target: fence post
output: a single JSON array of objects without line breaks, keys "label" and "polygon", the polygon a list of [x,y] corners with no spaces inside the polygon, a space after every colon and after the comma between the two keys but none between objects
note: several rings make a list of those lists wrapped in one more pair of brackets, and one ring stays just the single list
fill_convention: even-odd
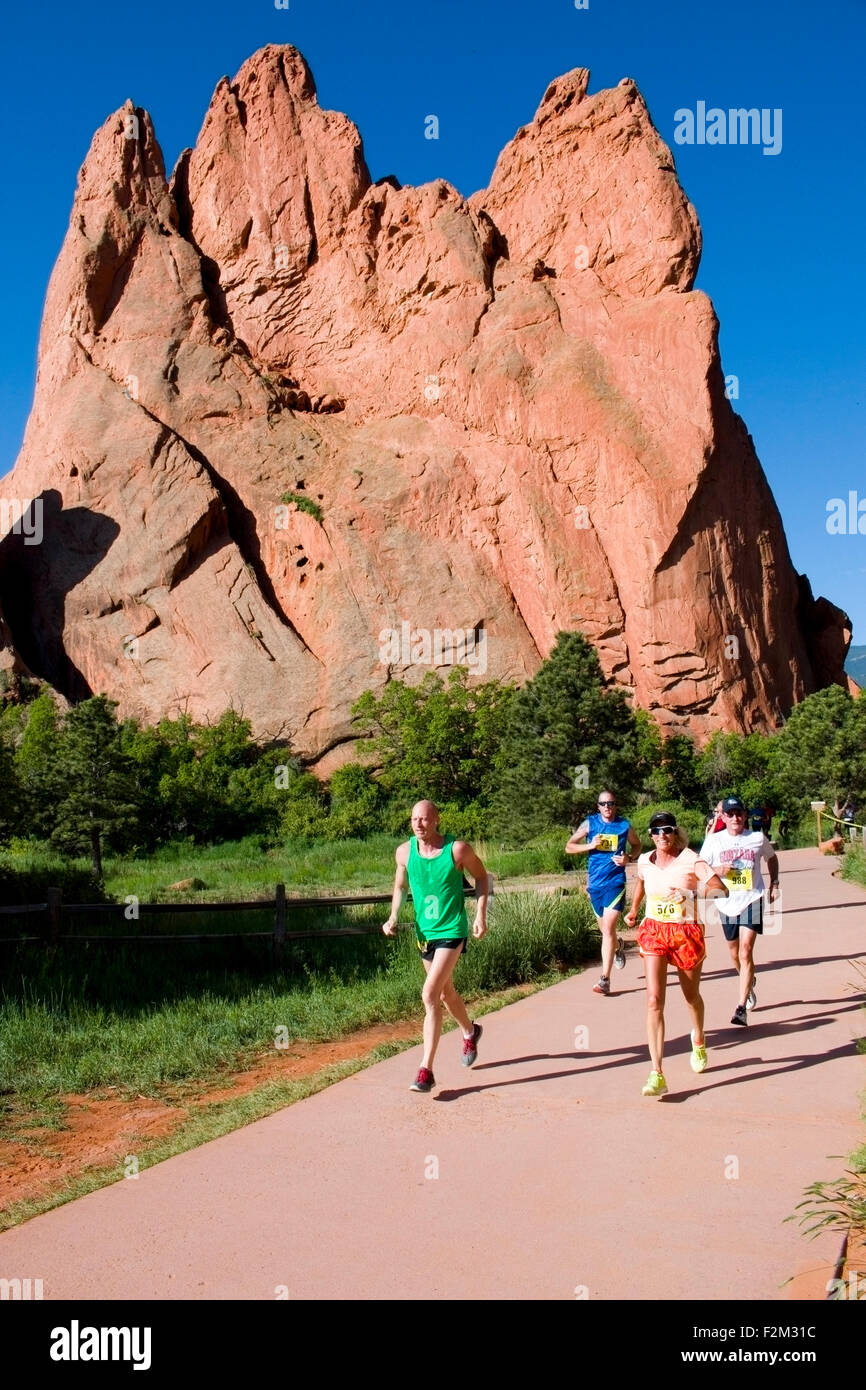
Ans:
[{"label": "fence post", "polygon": [[285,944],[286,922],[286,895],[285,884],[279,882],[276,886],[276,895],[273,942],[275,952],[280,952]]},{"label": "fence post", "polygon": [[54,887],[49,887],[46,891],[46,897],[48,909],[48,931],[47,944],[52,947],[56,946],[61,929],[62,910],[61,899],[61,889]]}]

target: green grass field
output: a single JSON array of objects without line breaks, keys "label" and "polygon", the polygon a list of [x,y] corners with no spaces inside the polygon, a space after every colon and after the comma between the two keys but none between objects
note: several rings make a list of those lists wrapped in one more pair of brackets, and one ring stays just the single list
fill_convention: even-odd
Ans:
[{"label": "green grass field", "polygon": [[[238,1069],[274,1045],[280,1028],[284,1039],[329,1040],[370,1024],[393,1022],[420,1014],[421,968],[411,930],[390,941],[376,930],[369,935],[287,942],[282,959],[275,962],[269,941],[90,946],[85,943],[62,943],[51,958],[42,945],[6,947],[0,957],[0,1095],[34,1099],[113,1085],[151,1095],[167,1082],[206,1080],[227,1069]],[[502,896],[492,909],[489,936],[471,946],[458,967],[457,985],[470,999],[578,965],[599,949],[594,917],[582,893],[563,897],[531,893]],[[386,914],[380,907],[299,911],[312,931],[329,925],[378,927]]]},{"label": "green grass field", "polygon": [[[393,882],[395,849],[403,837],[376,834],[364,839],[314,843],[303,842],[270,847],[259,837],[205,847],[182,843],[167,846],[143,858],[106,857],[105,887],[108,894],[120,901],[130,894],[144,901],[164,901],[173,899],[242,900],[271,896],[276,882],[285,882],[288,893],[316,895],[330,893],[359,894],[390,891]],[[487,867],[500,879],[562,871],[569,863],[562,850],[571,831],[564,827],[516,850],[480,840],[475,846]],[[33,842],[19,841],[0,853],[0,864],[46,876],[66,863],[53,852]],[[172,884],[195,877],[206,885],[200,892],[182,893],[169,891]],[[74,861],[79,868],[88,868],[85,860]]]}]

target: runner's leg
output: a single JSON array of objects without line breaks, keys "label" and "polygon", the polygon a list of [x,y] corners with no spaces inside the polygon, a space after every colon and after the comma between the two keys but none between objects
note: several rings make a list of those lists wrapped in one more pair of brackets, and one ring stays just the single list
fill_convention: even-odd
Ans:
[{"label": "runner's leg", "polygon": [[744,1007],[754,983],[755,975],[753,956],[755,942],[757,934],[752,928],[741,926],[739,936],[739,958],[740,992],[739,1004]]},{"label": "runner's leg", "polygon": [[656,1072],[663,1073],[664,1027],[664,1012],[668,963],[666,957],[650,955],[645,955],[644,960],[647,988],[647,1034],[650,1054],[653,1068]]},{"label": "runner's leg", "polygon": [[456,952],[452,971],[442,989],[442,1001],[450,1014],[459,1025],[465,1038],[473,1034],[473,1025],[469,1018],[464,1002],[453,981],[453,971],[460,953]]},{"label": "runner's leg", "polygon": [[689,970],[678,969],[679,982],[692,1019],[692,1042],[694,1046],[701,1046],[705,1045],[704,1028],[704,1004],[700,991],[700,980],[703,962]]},{"label": "runner's leg", "polygon": [[602,975],[610,980],[612,972],[617,940],[617,926],[621,911],[621,902],[619,906],[606,907],[601,918],[597,918],[602,936]]},{"label": "runner's leg", "polygon": [[739,936],[732,941],[728,939],[727,943],[735,971],[739,974],[740,968],[739,945]]},{"label": "runner's leg", "polygon": [[[424,960],[426,978],[422,993],[425,1015],[423,1030],[424,1048],[423,1066],[433,1071],[433,1061],[441,1035],[442,1025],[442,996],[450,981],[462,947],[436,949],[432,963]],[[471,1025],[466,1018],[466,1032],[471,1031]]]}]

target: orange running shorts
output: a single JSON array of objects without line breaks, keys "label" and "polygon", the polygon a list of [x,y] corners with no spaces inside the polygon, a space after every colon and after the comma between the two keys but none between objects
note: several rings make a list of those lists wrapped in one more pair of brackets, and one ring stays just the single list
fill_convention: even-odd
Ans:
[{"label": "orange running shorts", "polygon": [[641,956],[649,955],[663,957],[680,970],[689,971],[702,962],[707,954],[701,924],[690,922],[661,922],[651,918],[644,918],[638,932],[639,951]]}]

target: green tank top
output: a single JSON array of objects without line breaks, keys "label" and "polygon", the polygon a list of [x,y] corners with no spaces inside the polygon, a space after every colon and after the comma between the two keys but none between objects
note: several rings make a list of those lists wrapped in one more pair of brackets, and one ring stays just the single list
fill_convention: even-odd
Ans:
[{"label": "green tank top", "polygon": [[453,837],[447,835],[441,851],[435,857],[425,858],[418,853],[417,838],[412,836],[407,867],[415,914],[416,939],[424,950],[426,942],[447,939],[459,939],[468,937],[468,922],[465,908],[463,878],[453,859]]}]

